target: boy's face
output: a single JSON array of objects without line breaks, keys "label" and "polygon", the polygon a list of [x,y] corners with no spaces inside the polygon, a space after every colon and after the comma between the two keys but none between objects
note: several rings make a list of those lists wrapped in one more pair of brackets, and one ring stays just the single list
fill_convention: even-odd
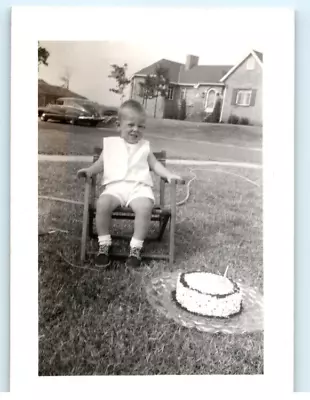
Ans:
[{"label": "boy's face", "polygon": [[144,114],[138,112],[129,108],[124,110],[120,121],[120,125],[121,137],[127,142],[131,144],[135,144],[139,142],[142,138],[146,120]]}]

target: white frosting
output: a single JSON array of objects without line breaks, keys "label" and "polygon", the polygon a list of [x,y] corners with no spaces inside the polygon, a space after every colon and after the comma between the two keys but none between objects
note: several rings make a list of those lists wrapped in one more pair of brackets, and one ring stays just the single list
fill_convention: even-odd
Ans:
[{"label": "white frosting", "polygon": [[197,273],[192,273],[185,275],[184,279],[190,287],[200,291],[206,294],[216,294],[225,295],[233,292],[233,283],[228,279],[222,276],[217,275],[209,273],[201,272],[195,272]]},{"label": "white frosting", "polygon": [[[178,276],[176,291],[176,299],[180,304],[183,307],[189,311],[207,316],[222,317],[227,317],[240,311],[242,299],[242,295],[240,291],[233,293],[234,286],[232,282],[226,278],[213,274],[201,272],[189,273],[184,275],[184,279],[189,287],[186,287],[180,280],[181,275]],[[221,295],[225,297],[214,296],[215,294]]]}]

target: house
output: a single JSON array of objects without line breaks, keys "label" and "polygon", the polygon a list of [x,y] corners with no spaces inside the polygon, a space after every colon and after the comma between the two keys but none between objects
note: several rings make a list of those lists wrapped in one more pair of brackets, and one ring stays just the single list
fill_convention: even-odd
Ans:
[{"label": "house", "polygon": [[229,71],[226,75],[221,78],[220,82],[225,84],[222,107],[221,120],[226,123],[231,115],[237,116],[239,119],[246,118],[252,125],[262,125],[262,85],[263,63],[263,54],[257,51],[253,50],[243,59]]},{"label": "house", "polygon": [[[143,103],[148,114],[157,118],[178,118],[182,101],[185,100],[186,108],[186,119],[203,120],[207,115],[212,114],[218,96],[222,100],[221,122],[228,122],[230,116],[234,115],[240,118],[247,118],[251,124],[262,124],[261,110],[262,106],[262,64],[263,57],[261,53],[252,50],[244,59],[235,66],[227,65],[199,65],[199,57],[191,55],[187,55],[185,64],[163,59],[139,71],[132,76],[131,81],[130,97]],[[149,74],[153,76],[158,65],[168,70],[169,80],[169,89],[166,97],[144,99],[141,84]]]},{"label": "house", "polygon": [[87,99],[85,97],[75,93],[65,88],[53,85],[48,84],[47,82],[39,78],[38,83],[38,106],[40,107],[45,106],[50,103],[54,104],[58,98],[63,97],[71,97],[83,99]]}]

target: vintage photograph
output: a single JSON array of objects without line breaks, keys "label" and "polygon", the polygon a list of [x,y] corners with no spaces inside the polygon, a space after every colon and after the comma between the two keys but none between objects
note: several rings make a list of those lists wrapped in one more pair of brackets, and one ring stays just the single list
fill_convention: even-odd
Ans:
[{"label": "vintage photograph", "polygon": [[197,41],[193,32],[192,45],[179,43],[177,32],[170,32],[167,24],[167,41],[86,41],[38,41],[38,195],[39,376],[132,375],[258,375],[264,373],[263,187],[262,183],[263,91],[264,47],[257,24],[253,23],[253,30],[234,29],[234,21],[224,28],[219,21],[206,28],[205,41]]}]

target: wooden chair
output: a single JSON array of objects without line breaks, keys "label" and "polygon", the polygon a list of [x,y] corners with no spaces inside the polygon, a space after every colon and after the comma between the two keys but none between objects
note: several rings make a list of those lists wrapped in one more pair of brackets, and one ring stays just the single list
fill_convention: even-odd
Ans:
[{"label": "wooden chair", "polygon": [[[175,256],[175,236],[176,214],[176,188],[177,184],[185,184],[185,180],[174,180],[169,184],[166,179],[159,178],[159,205],[154,205],[151,221],[158,221],[159,225],[158,234],[154,237],[150,237],[146,238],[145,242],[157,241],[161,241],[167,226],[169,222],[169,249],[168,253],[164,254],[142,253],[142,259],[167,260],[171,266],[174,262]],[[83,222],[81,244],[81,264],[85,262],[86,256],[87,240],[99,238],[94,230],[94,222],[96,210],[96,195],[97,175],[91,178],[86,180],[85,186],[84,201]],[[112,219],[116,219],[133,220],[135,216],[131,208],[127,207],[119,207],[112,213]],[[159,162],[166,166],[166,151],[153,153]],[[121,259],[129,257],[127,253],[121,253],[113,252],[111,258]],[[170,205],[165,206],[165,192],[168,186],[170,190]],[[97,161],[103,149],[95,148],[95,154],[93,158],[93,162]],[[121,235],[111,235],[113,239],[126,239],[130,240],[131,236]]]}]

